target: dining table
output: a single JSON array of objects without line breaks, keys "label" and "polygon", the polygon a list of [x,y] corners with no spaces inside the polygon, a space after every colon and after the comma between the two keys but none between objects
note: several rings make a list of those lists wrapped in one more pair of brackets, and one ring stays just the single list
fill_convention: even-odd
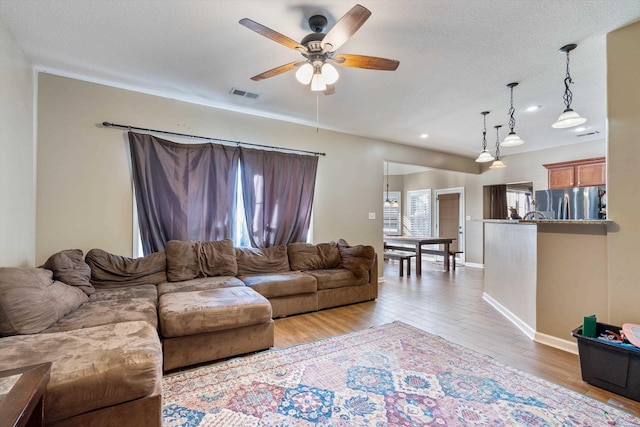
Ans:
[{"label": "dining table", "polygon": [[420,236],[390,236],[384,235],[384,246],[391,244],[414,245],[415,249],[416,257],[415,271],[417,276],[421,276],[423,246],[442,244],[445,248],[441,251],[444,259],[444,267],[445,271],[450,271],[450,259],[449,261],[450,246],[456,238],[444,237]]}]

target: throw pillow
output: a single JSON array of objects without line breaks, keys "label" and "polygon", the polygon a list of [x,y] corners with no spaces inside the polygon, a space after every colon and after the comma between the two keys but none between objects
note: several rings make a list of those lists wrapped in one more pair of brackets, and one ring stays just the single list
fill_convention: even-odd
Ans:
[{"label": "throw pillow", "polygon": [[336,268],[340,263],[341,258],[337,244],[333,242],[314,245],[309,243],[292,243],[288,245],[288,253],[291,270],[298,271],[304,271]]},{"label": "throw pillow", "polygon": [[255,248],[235,248],[238,272],[238,275],[243,275],[290,272],[286,246],[273,246],[273,247],[257,249]]},{"label": "throw pillow", "polygon": [[89,299],[83,291],[76,287],[67,285],[59,281],[53,281],[53,271],[40,268],[0,268],[0,332],[2,336],[38,333],[47,328],[67,314],[75,310]]},{"label": "throw pillow", "polygon": [[206,242],[196,242],[200,256],[200,262],[201,272],[206,276],[235,276],[238,272],[235,248],[232,241],[228,239],[223,240]]},{"label": "throw pillow", "polygon": [[109,287],[126,286],[146,284],[159,284],[167,281],[166,268],[166,259],[165,252],[156,252],[140,258],[133,258],[112,254],[101,249],[91,249],[86,256],[86,261],[91,271],[91,281],[94,285],[102,287]]},{"label": "throw pillow", "polygon": [[166,245],[167,277],[169,281],[179,281],[190,280],[198,277],[213,276],[235,276],[237,273],[237,264],[235,250],[233,243],[230,239],[207,242],[170,240]]},{"label": "throw pillow", "polygon": [[340,266],[352,272],[357,277],[363,277],[369,271],[375,260],[375,249],[371,246],[360,245],[354,246],[350,246],[342,244],[339,241],[338,246],[341,257],[341,262]]},{"label": "throw pillow", "polygon": [[90,281],[91,275],[91,267],[84,261],[82,249],[69,249],[57,253],[49,257],[42,267],[52,271],[54,280],[60,281],[68,285],[77,287],[90,296],[96,292]]}]

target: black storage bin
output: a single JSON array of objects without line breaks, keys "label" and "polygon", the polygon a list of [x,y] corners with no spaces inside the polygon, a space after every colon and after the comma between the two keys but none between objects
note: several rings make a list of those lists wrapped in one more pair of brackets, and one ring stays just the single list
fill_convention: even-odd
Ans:
[{"label": "black storage bin", "polygon": [[[640,402],[640,348],[621,346],[621,345],[583,336],[582,331],[582,325],[572,331],[572,335],[577,339],[582,376],[583,381],[601,388]],[[608,330],[619,333],[620,327],[597,322],[596,329],[596,337]]]}]

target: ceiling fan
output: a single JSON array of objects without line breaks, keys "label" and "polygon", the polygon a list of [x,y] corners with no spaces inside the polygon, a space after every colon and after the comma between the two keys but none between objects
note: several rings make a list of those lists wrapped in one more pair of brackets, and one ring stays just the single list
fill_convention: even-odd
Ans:
[{"label": "ceiling fan", "polygon": [[239,23],[255,32],[294,50],[298,50],[305,58],[304,60],[291,62],[259,74],[250,79],[257,81],[263,80],[292,70],[297,68],[296,77],[303,84],[311,84],[311,91],[322,91],[326,94],[331,94],[335,92],[334,84],[340,76],[332,63],[340,66],[367,69],[393,71],[399,66],[399,61],[383,58],[369,56],[349,54],[336,54],[336,50],[340,48],[350,37],[354,35],[370,16],[372,12],[357,3],[327,32],[327,18],[322,15],[311,16],[308,21],[310,28],[313,32],[302,39],[300,43],[248,18],[241,19]]}]

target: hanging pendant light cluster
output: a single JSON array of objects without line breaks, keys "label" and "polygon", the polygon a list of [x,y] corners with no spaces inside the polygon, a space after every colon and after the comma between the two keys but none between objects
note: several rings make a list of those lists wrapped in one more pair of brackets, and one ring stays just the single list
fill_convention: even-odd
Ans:
[{"label": "hanging pendant light cluster", "polygon": [[515,126],[515,121],[514,114],[515,110],[513,104],[513,88],[519,84],[516,82],[512,82],[507,85],[510,89],[511,93],[509,115],[510,116],[509,123],[510,132],[505,138],[501,144],[504,147],[511,147],[518,146],[524,144],[524,141],[516,134],[514,130]]},{"label": "hanging pendant light cluster", "polygon": [[297,80],[301,83],[305,85],[311,84],[311,91],[323,91],[327,89],[327,85],[335,84],[339,77],[338,72],[334,66],[328,63],[324,62],[321,58],[317,58],[300,66],[295,75]]},{"label": "hanging pendant light cluster", "polygon": [[500,159],[500,150],[499,150],[501,143],[500,145],[499,136],[499,129],[503,126],[501,125],[495,125],[494,127],[496,130],[496,156],[494,162],[491,164],[490,169],[505,168],[506,166]]},{"label": "hanging pendant light cluster", "polygon": [[484,111],[480,113],[483,115],[484,125],[482,135],[483,133],[482,147],[482,151],[478,157],[475,161],[480,163],[484,163],[489,162],[494,160],[494,157],[489,153],[487,149],[486,132],[486,115],[489,114],[489,111]]},{"label": "hanging pendant light cluster", "polygon": [[554,128],[567,128],[576,126],[584,123],[588,120],[582,117],[571,108],[572,98],[573,95],[569,85],[573,83],[570,73],[569,65],[570,65],[569,53],[578,46],[575,44],[568,44],[559,49],[560,52],[566,53],[566,75],[564,80],[565,88],[563,99],[566,107],[563,113],[559,117],[551,126]]},{"label": "hanging pendant light cluster", "polygon": [[398,201],[396,200],[391,201],[389,197],[389,177],[388,166],[388,162],[385,162],[386,166],[386,195],[384,203],[384,207],[394,207],[394,208],[399,206]]}]

